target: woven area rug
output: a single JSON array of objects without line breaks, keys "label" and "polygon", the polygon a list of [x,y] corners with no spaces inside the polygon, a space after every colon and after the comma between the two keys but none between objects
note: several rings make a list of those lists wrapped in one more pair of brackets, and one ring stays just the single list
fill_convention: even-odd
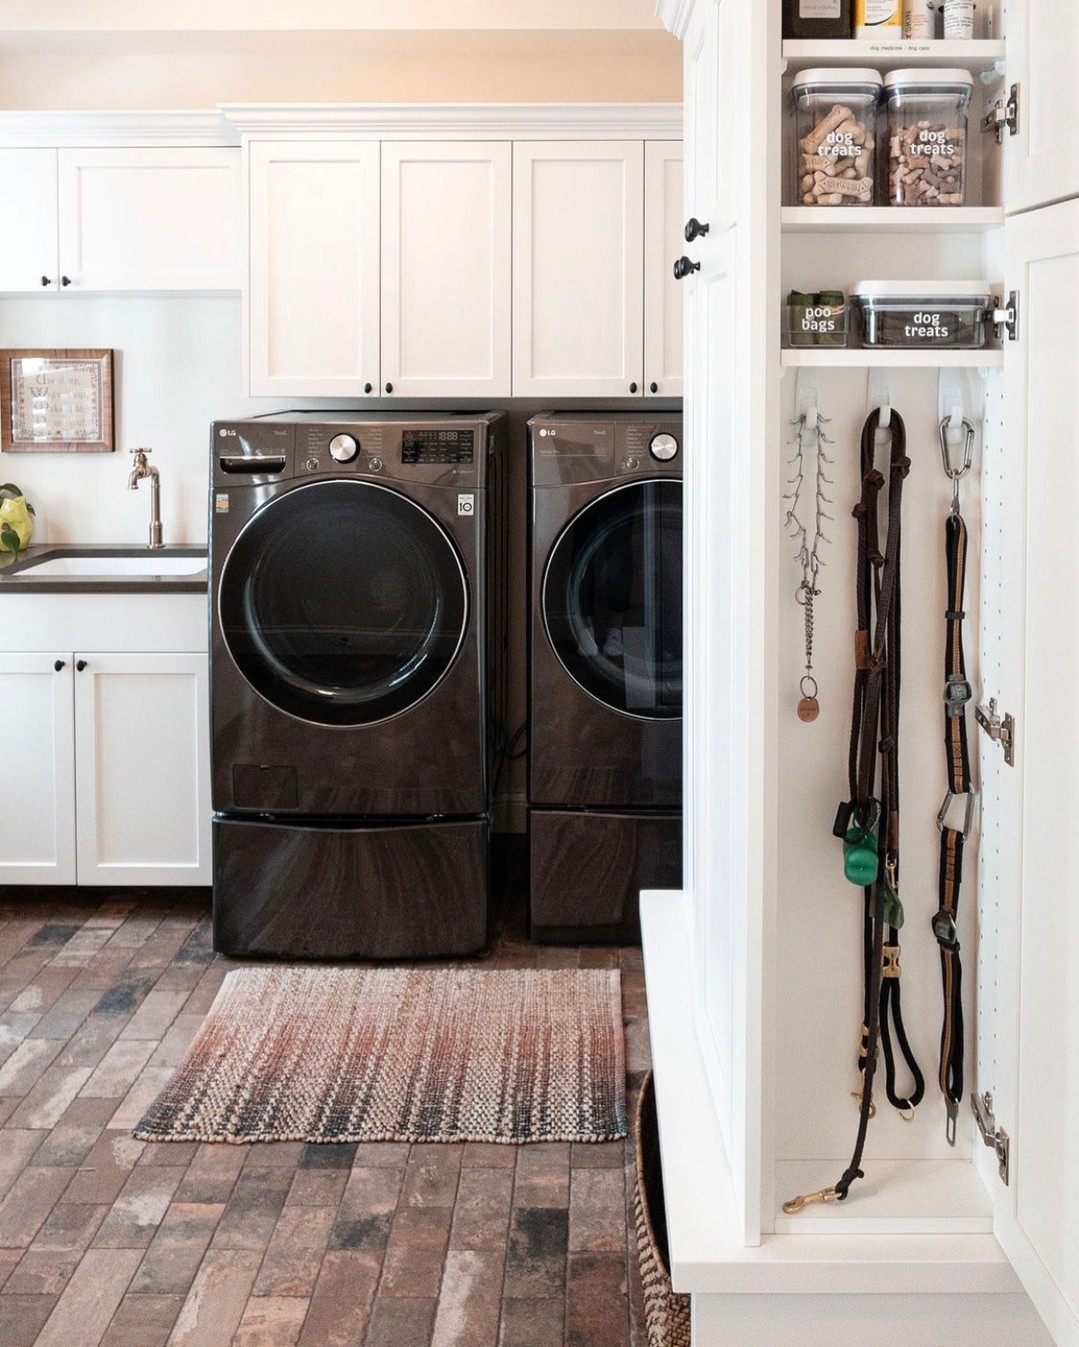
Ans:
[{"label": "woven area rug", "polygon": [[352,969],[275,967],[230,971],[183,1063],[134,1132],[142,1140],[255,1142],[265,1140],[352,1141],[604,1141],[626,1135],[624,1047],[619,972],[603,970],[522,970]]}]

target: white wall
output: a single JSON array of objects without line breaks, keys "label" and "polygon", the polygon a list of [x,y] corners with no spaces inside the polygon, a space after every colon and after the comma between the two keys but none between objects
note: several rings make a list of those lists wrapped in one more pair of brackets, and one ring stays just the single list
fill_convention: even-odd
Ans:
[{"label": "white wall", "polygon": [[240,295],[184,297],[66,296],[0,299],[0,348],[113,348],[114,356],[116,453],[0,453],[0,481],[13,481],[24,490],[37,512],[34,542],[95,543],[143,543],[146,539],[150,503],[147,486],[128,491],[129,448],[149,446],[161,476],[161,508],[166,544],[206,542],[208,430],[212,419],[270,411],[284,405],[271,399],[252,400],[241,397]]}]

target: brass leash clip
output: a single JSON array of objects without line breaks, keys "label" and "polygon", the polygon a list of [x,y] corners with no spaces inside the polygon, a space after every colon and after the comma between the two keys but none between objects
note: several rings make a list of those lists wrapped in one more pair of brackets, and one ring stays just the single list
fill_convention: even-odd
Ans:
[{"label": "brass leash clip", "polygon": [[806,1206],[818,1202],[825,1203],[838,1200],[839,1196],[835,1188],[829,1187],[810,1194],[798,1196],[784,1203],[782,1208],[784,1213],[790,1215],[798,1213]]}]

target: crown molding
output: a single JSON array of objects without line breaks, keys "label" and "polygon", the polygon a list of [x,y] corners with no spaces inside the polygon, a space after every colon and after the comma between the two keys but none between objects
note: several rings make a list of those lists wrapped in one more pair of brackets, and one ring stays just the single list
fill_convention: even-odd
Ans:
[{"label": "crown molding", "polygon": [[239,144],[239,134],[220,111],[137,111],[0,112],[0,143],[7,147],[122,146],[131,147],[167,144],[175,146],[226,146]]},{"label": "crown molding", "polygon": [[684,39],[697,0],[657,0],[655,14],[667,30],[680,40]]},{"label": "crown molding", "polygon": [[345,137],[359,134],[384,139],[421,137],[428,140],[471,138],[504,139],[680,139],[682,135],[682,108],[680,104],[221,104],[220,113],[245,137],[305,138],[315,134]]}]

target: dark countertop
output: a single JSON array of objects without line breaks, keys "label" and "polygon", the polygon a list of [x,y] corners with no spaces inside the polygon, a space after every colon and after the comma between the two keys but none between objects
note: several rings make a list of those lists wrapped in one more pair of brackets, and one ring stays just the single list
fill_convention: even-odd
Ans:
[{"label": "dark countertop", "polygon": [[144,546],[128,546],[40,544],[31,546],[14,556],[0,552],[0,592],[41,593],[205,593],[208,587],[208,574],[205,568],[192,574],[180,575],[175,574],[136,576],[127,575],[45,576],[37,574],[33,563],[52,559],[103,556],[134,557],[207,557],[207,547],[194,545],[170,546],[152,550]]}]

